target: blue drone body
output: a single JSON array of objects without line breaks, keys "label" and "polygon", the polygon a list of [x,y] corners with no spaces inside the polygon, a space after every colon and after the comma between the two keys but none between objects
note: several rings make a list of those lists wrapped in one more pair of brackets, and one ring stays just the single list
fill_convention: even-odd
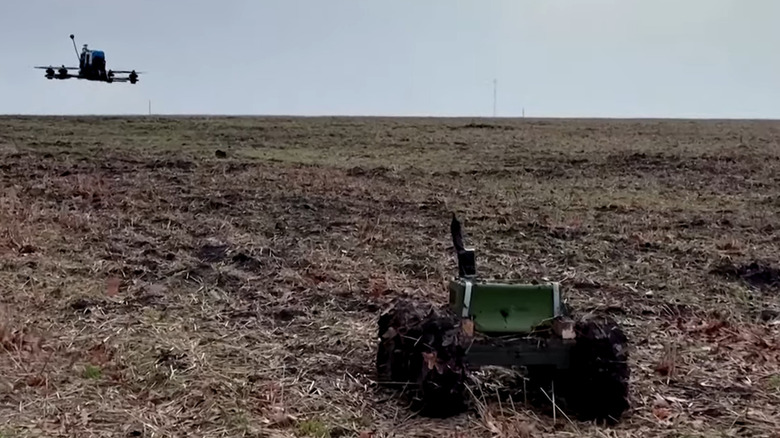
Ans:
[{"label": "blue drone body", "polygon": [[[77,50],[74,35],[70,35],[79,61],[79,67],[67,67],[63,65],[55,70],[54,66],[37,66],[34,68],[46,70],[45,77],[48,79],[68,79],[72,78],[111,83],[114,82],[127,82],[134,84],[138,82],[138,77],[139,73],[134,70],[127,71],[123,70],[106,70],[106,60],[105,53],[100,50],[90,50],[85,43],[80,54]],[[116,74],[126,74],[126,77],[117,77]],[[78,71],[74,74],[69,72],[73,70]]]}]

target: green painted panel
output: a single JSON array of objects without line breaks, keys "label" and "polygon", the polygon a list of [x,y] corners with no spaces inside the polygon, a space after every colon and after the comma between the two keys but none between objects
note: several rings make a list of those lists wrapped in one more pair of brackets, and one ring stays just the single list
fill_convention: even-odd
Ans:
[{"label": "green painted panel", "polygon": [[[557,283],[529,284],[518,284],[460,279],[451,281],[449,289],[450,295],[450,305],[457,314],[463,315],[464,306],[468,308],[466,316],[473,318],[476,330],[485,333],[526,333],[532,331],[535,327],[559,314],[556,308],[560,303]],[[471,281],[471,291],[468,306],[464,305],[468,298],[467,285]]]}]

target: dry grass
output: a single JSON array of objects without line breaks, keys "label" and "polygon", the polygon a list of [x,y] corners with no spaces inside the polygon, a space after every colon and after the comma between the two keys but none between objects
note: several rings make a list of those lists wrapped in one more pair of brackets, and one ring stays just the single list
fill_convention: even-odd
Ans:
[{"label": "dry grass", "polygon": [[[780,234],[780,124],[767,122],[507,121],[484,123],[464,120],[180,118],[4,118],[0,128],[0,437],[47,436],[372,436],[770,436],[780,429],[780,336],[777,269]],[[383,303],[401,294],[445,301],[445,280],[455,271],[447,233],[451,209],[460,213],[484,274],[562,280],[575,310],[611,312],[626,328],[632,342],[632,412],[613,429],[545,416],[517,401],[481,395],[473,411],[451,420],[416,418],[396,395],[373,385],[374,321]],[[758,275],[736,269],[755,261]],[[215,158],[217,148],[227,152],[227,159]]]}]

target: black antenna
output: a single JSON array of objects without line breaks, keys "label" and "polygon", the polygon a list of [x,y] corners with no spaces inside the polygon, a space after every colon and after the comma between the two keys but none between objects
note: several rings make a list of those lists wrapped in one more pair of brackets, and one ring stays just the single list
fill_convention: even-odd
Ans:
[{"label": "black antenna", "polygon": [[473,249],[465,249],[462,228],[455,214],[453,213],[451,225],[451,233],[453,241],[453,245],[456,251],[458,264],[459,277],[476,277],[475,252]]},{"label": "black antenna", "polygon": [[75,38],[73,34],[70,34],[70,39],[71,39],[73,44],[74,50],[77,56],[77,60],[79,61],[80,64],[80,58],[78,50],[75,42]]}]

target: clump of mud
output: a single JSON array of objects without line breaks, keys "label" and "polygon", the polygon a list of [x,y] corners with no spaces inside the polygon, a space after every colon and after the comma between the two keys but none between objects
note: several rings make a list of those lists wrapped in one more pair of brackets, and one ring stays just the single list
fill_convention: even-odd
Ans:
[{"label": "clump of mud", "polygon": [[469,337],[463,330],[460,319],[454,314],[423,303],[414,303],[407,301],[397,301],[395,305],[381,316],[378,323],[380,341],[376,359],[377,373],[380,381],[407,384],[411,387],[407,388],[414,410],[418,410],[423,415],[431,417],[447,417],[463,411],[466,407],[466,385],[468,373],[465,363],[465,355]]}]

